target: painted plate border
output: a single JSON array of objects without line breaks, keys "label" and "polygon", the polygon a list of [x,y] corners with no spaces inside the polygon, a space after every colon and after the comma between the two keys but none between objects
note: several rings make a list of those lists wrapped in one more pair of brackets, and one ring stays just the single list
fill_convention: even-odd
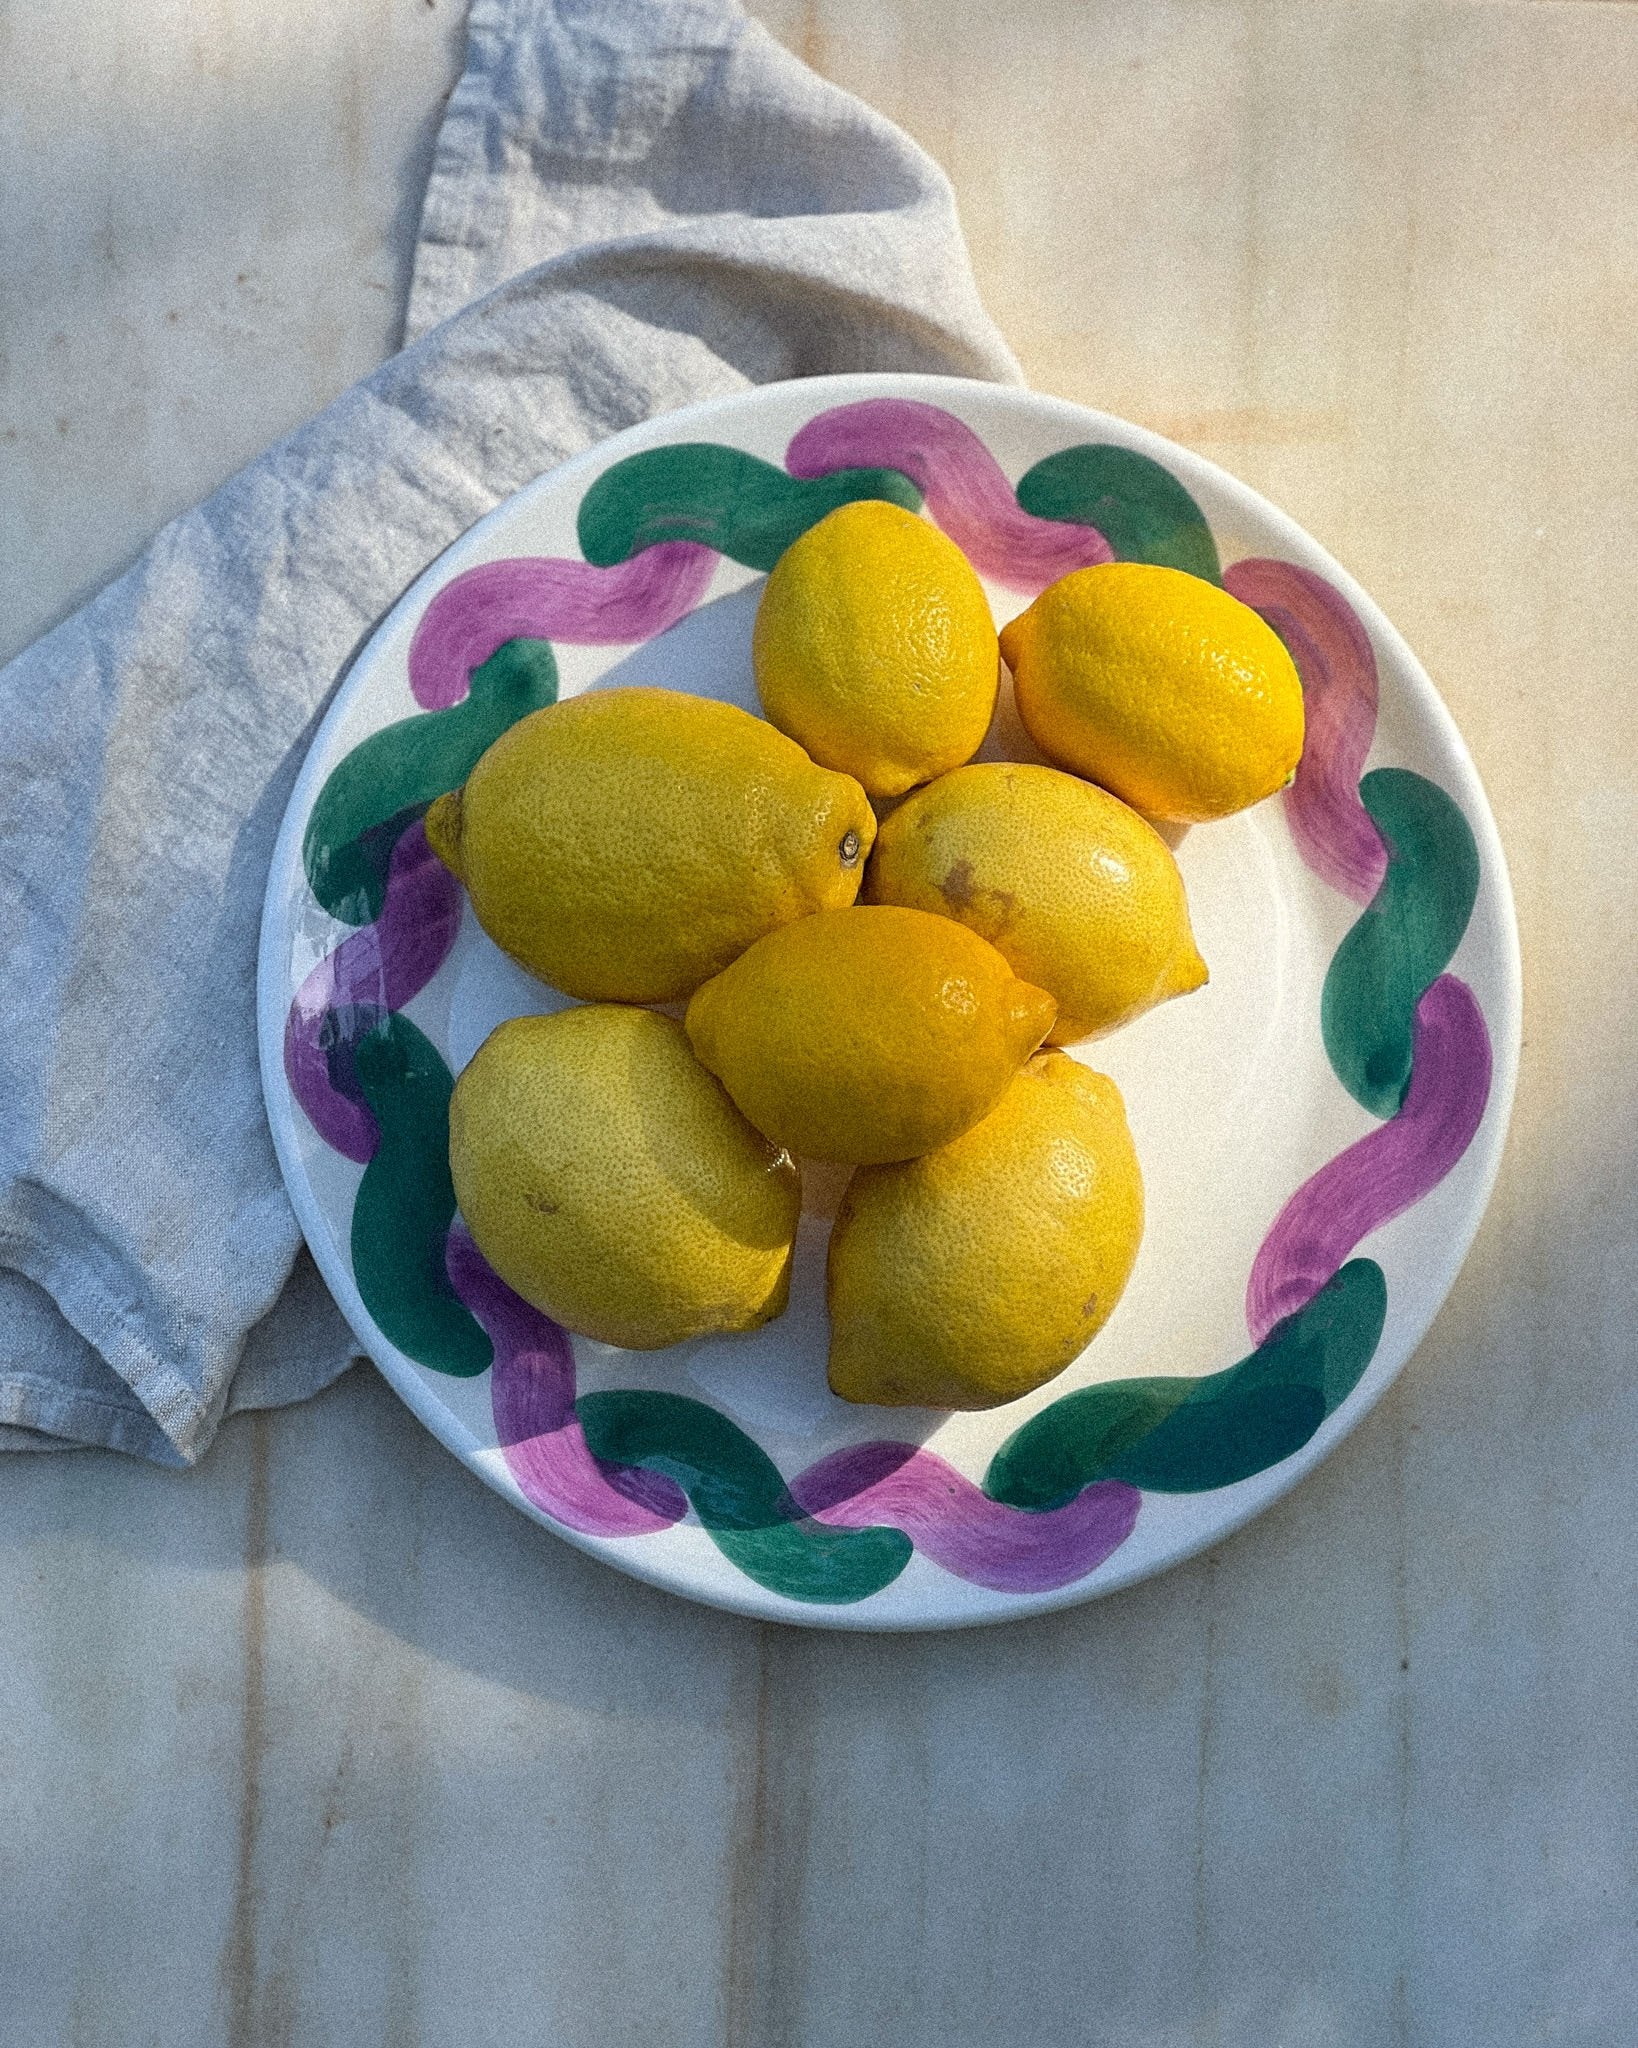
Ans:
[{"label": "painted plate border", "polygon": [[[881,374],[755,387],[644,422],[545,474],[479,520],[414,582],[359,651],[315,735],[290,799],[271,863],[258,964],[258,1030],[264,1091],[275,1145],[293,1206],[322,1273],[363,1346],[413,1412],[482,1479],[556,1534],[638,1578],[721,1608],[811,1626],[892,1630],[967,1625],[1056,1609],[1129,1585],[1220,1541],[1296,1484],[1373,1407],[1423,1338],[1470,1248],[1499,1171],[1516,1082],[1521,1026],[1521,975],[1515,910],[1500,840],[1476,770],[1451,716],[1407,644],[1365,591],[1293,521],[1251,489],[1204,459],[1130,423],[1063,401],[1012,388],[939,377]],[[916,1613],[881,1614],[874,1598],[847,1605],[815,1605],[781,1596],[739,1572],[692,1521],[637,1539],[589,1535],[563,1525],[525,1497],[492,1444],[484,1444],[447,1406],[422,1371],[385,1339],[364,1303],[349,1262],[333,1253],[330,1224],[302,1157],[284,1059],[285,1019],[289,1008],[293,891],[305,887],[300,846],[309,815],[330,768],[327,746],[368,674],[366,658],[385,637],[400,633],[463,568],[486,559],[489,536],[515,519],[519,504],[588,481],[623,454],[706,436],[713,424],[797,395],[810,416],[870,399],[909,400],[959,411],[963,392],[985,409],[1013,409],[1059,432],[1058,445],[1110,441],[1160,464],[1189,491],[1228,503],[1278,556],[1325,579],[1355,613],[1474,836],[1491,926],[1485,1007],[1492,1061],[1490,1093],[1463,1161],[1469,1192],[1462,1214],[1418,1259],[1425,1312],[1383,1337],[1361,1378],[1297,1451],[1267,1469],[1210,1491],[1219,1510],[1160,1557],[1132,1557],[1124,1544],[1087,1575],[1047,1591],[1004,1593],[948,1576],[948,1599]]]}]

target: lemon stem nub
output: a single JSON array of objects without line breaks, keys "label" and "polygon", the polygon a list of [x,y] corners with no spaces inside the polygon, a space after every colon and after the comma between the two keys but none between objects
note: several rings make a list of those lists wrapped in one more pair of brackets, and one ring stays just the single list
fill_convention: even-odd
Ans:
[{"label": "lemon stem nub", "polygon": [[855,866],[858,862],[861,850],[861,837],[857,830],[849,829],[840,841],[839,852],[842,865],[848,868]]},{"label": "lemon stem nub", "polygon": [[462,790],[456,789],[437,798],[426,812],[424,823],[425,835],[434,853],[457,879],[464,880],[460,858],[463,822]]}]

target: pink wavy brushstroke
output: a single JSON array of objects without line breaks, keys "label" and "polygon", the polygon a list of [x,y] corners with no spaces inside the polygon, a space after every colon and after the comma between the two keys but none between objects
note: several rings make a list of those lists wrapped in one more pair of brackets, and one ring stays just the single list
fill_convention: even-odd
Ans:
[{"label": "pink wavy brushstroke", "polygon": [[1360,800],[1358,786],[1374,735],[1378,708],[1378,674],[1370,639],[1350,606],[1327,581],[1299,566],[1275,559],[1248,558],[1224,571],[1224,589],[1258,612],[1279,635],[1291,653],[1303,682],[1306,734],[1304,750],[1293,785],[1285,793],[1286,814],[1296,847],[1307,865],[1328,884],[1357,902],[1369,902],[1384,876],[1388,858],[1378,830]]},{"label": "pink wavy brushstroke", "polygon": [[1415,1012],[1412,1078],[1399,1113],[1318,1170],[1285,1204],[1257,1254],[1248,1283],[1245,1314],[1252,1339],[1260,1343],[1276,1323],[1310,1301],[1366,1236],[1428,1195],[1461,1158],[1478,1129],[1489,1095],[1492,1067],[1489,1035],[1477,1001],[1465,983],[1448,973],[1431,983]]},{"label": "pink wavy brushstroke", "polygon": [[1058,1509],[1027,1512],[993,1500],[936,1454],[909,1444],[877,1441],[843,1449],[819,1461],[788,1483],[793,1500],[817,1521],[850,1530],[884,1523],[901,1527],[920,1552],[951,1573],[995,1592],[1038,1593],[1068,1584],[1096,1568],[1129,1537],[1142,1503],[1140,1490],[1115,1481],[1097,1481]]},{"label": "pink wavy brushstroke", "polygon": [[[1413,1078],[1400,1114],[1322,1168],[1286,1204],[1259,1252],[1247,1290],[1247,1319],[1255,1342],[1314,1295],[1366,1235],[1425,1196],[1463,1155],[1488,1099],[1491,1053],[1483,1016],[1466,984],[1444,975],[1418,1005]],[[924,1447],[879,1441],[834,1452],[788,1482],[794,1504],[817,1520],[846,1529],[896,1523],[942,1569],[997,1592],[1040,1592],[1090,1573],[1129,1537],[1142,1502],[1139,1489],[1103,1480],[1054,1511],[1006,1508]],[[574,1413],[575,1367],[568,1334],[505,1287],[462,1229],[451,1230],[446,1257],[451,1283],[495,1345],[491,1390],[497,1440],[524,1495],[566,1526],[591,1535],[626,1536],[661,1530],[687,1514],[686,1494],[664,1475],[601,1465],[590,1453]],[[1225,572],[1224,586],[1267,618],[1288,644],[1304,681],[1309,741],[1287,804],[1295,841],[1309,867],[1352,899],[1369,900],[1386,870],[1385,848],[1356,791],[1374,732],[1378,684],[1370,643],[1348,605],[1322,579],[1289,563],[1249,559]],[[661,543],[613,569],[541,558],[487,564],[444,586],[425,613],[409,655],[413,694],[429,710],[460,701],[472,669],[518,635],[594,644],[637,642],[663,631],[699,603],[715,566],[715,551],[692,542]],[[987,576],[1032,593],[1074,568],[1113,558],[1100,532],[1024,514],[999,467],[970,429],[942,409],[914,401],[872,400],[819,415],[790,443],[788,469],[803,478],[850,466],[896,466],[918,483],[935,518]],[[459,923],[459,891],[414,826],[394,851],[381,918],[346,941],[305,979],[286,1022],[285,1064],[292,1091],[325,1141],[351,1159],[368,1160],[379,1137],[369,1109],[333,1084],[323,1035],[408,1002],[442,965]]]},{"label": "pink wavy brushstroke", "polygon": [[399,1010],[433,979],[454,942],[461,915],[460,886],[431,850],[419,820],[403,833],[392,853],[381,913],[375,922],[353,933],[307,974],[290,1007],[284,1034],[284,1069],[292,1093],[324,1142],[347,1158],[363,1164],[374,1155],[379,1135],[375,1118],[363,1100],[336,1087],[327,1048],[340,1036],[356,1040],[387,1012]]},{"label": "pink wavy brushstroke", "polygon": [[660,542],[623,563],[606,568],[567,558],[520,557],[483,564],[452,579],[431,600],[414,635],[408,659],[410,685],[417,702],[427,709],[447,708],[466,696],[470,673],[510,639],[525,636],[590,646],[644,642],[675,624],[699,603],[716,567],[718,552],[698,542]]},{"label": "pink wavy brushstroke", "polygon": [[1113,560],[1113,549],[1094,527],[1036,517],[1022,510],[1004,472],[973,430],[948,411],[926,402],[883,398],[856,402],[819,414],[798,432],[787,449],[786,467],[793,476],[810,480],[849,467],[892,467],[908,475],[921,491],[932,516],[982,575],[1033,595],[1073,569]]},{"label": "pink wavy brushstroke", "polygon": [[[1029,1592],[1055,1589],[1093,1570],[1129,1536],[1142,1500],[1138,1490],[1117,1482],[1098,1482],[1058,1509],[1036,1513],[996,1503],[934,1453],[909,1445],[880,1441],[847,1448],[819,1461],[787,1483],[792,1499],[802,1511],[835,1528],[899,1525],[926,1556],[958,1576],[998,1592]],[[467,1233],[458,1227],[451,1231],[445,1260],[452,1284],[495,1345],[490,1389],[496,1433],[509,1469],[528,1499],[568,1527],[603,1537],[637,1535],[671,1526],[688,1512],[685,1492],[662,1474],[600,1464],[591,1454],[574,1413],[575,1371],[572,1341],[561,1327],[523,1301],[495,1275]]]},{"label": "pink wavy brushstroke", "polygon": [[490,1388],[494,1426],[509,1470],[528,1500],[568,1527],[585,1534],[614,1537],[649,1533],[674,1525],[688,1512],[684,1492],[662,1474],[601,1464],[592,1456],[574,1412],[575,1370],[571,1340],[562,1328],[521,1299],[493,1272],[466,1231],[451,1229],[446,1252],[446,1269],[457,1293],[495,1346]]}]

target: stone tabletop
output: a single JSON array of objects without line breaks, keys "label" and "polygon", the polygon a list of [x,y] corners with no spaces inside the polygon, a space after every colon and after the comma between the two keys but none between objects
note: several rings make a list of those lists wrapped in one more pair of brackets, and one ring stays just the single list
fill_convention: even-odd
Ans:
[{"label": "stone tabletop", "polygon": [[[1632,2038],[1638,1886],[1638,1248],[1638,702],[1632,566],[1638,551],[1638,6],[1519,0],[763,0],[753,11],[812,64],[904,123],[952,174],[984,292],[1038,386],[1131,418],[1197,448],[1272,497],[1360,577],[1421,654],[1469,739],[1511,858],[1526,961],[1526,1049],[1513,1133],[1495,1200],[1448,1306],[1389,1398],[1300,1489],[1214,1553],[1104,1602],[991,1632],[875,1640],[760,1626],[682,1604],[598,1566],[522,1519],[463,1470],[362,1367],[306,1409],[235,1420],[190,1475],[90,1453],[0,1462],[0,2048],[405,2048],[422,2043],[703,2048],[1615,2048]],[[20,0],[0,8],[0,655],[19,647],[117,571],[154,529],[392,348],[432,133],[461,51],[457,0]]]}]

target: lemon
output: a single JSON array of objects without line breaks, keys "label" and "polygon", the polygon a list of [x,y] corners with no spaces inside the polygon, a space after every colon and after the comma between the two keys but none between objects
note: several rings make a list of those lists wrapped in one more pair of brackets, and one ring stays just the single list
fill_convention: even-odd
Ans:
[{"label": "lemon", "polygon": [[1002,651],[1013,672],[1018,711],[1029,734],[1049,760],[1090,778],[1151,818],[1196,823],[1223,817],[1261,800],[1290,780],[1302,750],[1304,723],[1301,680],[1282,642],[1258,614],[1216,585],[1168,566],[1115,562],[1074,571],[1048,588],[1001,635]]},{"label": "lemon", "polygon": [[988,1117],[950,1144],[910,1163],[862,1168],[852,1177],[840,1208],[829,1248],[830,1385],[843,1399],[880,1404],[980,1410],[1014,1400],[1062,1372],[1101,1328],[1118,1300],[1134,1265],[1143,1229],[1143,1184],[1120,1096],[1113,1083],[1057,1051],[1033,1058]]},{"label": "lemon", "polygon": [[852,774],[872,796],[894,796],[970,758],[983,741],[995,704],[999,675],[997,635],[981,583],[960,549],[939,530],[901,507],[863,499],[828,513],[788,548],[770,573],[754,623],[753,658],[757,686],[766,715],[822,764]]},{"label": "lemon", "polygon": [[461,791],[439,799],[427,814],[426,834],[441,859],[463,880],[479,921],[496,943],[544,981],[575,997],[646,1002],[684,998],[770,928],[815,911],[852,904],[875,829],[874,815],[857,781],[815,765],[795,743],[757,717],[727,704],[658,688],[589,693],[532,713],[502,734],[478,761]]},{"label": "lemon", "polygon": [[796,1153],[847,1163],[905,1160],[947,1142],[987,1113],[1054,1022],[1052,997],[1016,978],[997,950],[959,924],[912,908],[857,906],[804,919],[765,936],[694,996],[685,1021],[694,1049],[752,1123],[774,1142]]},{"label": "lemon", "polygon": [[1193,939],[1182,878],[1170,850],[1147,821],[1106,791],[1050,767],[984,762],[958,768],[910,796],[881,824],[863,890],[870,902],[902,904],[955,918],[991,942],[1022,978],[1048,990],[1059,1005],[1052,1041],[1065,1044],[1121,1025],[1157,1003],[1201,986],[1208,974]]},{"label": "lemon", "polygon": [[593,1005],[505,1022],[490,1035],[456,1082],[450,1109],[450,1164],[460,1211],[485,1258],[514,1291],[567,1327],[610,1344],[650,1350],[709,1333],[754,1329],[784,1311],[802,1190],[795,1165],[751,1128],[691,1053],[680,1024],[651,1010]]}]

